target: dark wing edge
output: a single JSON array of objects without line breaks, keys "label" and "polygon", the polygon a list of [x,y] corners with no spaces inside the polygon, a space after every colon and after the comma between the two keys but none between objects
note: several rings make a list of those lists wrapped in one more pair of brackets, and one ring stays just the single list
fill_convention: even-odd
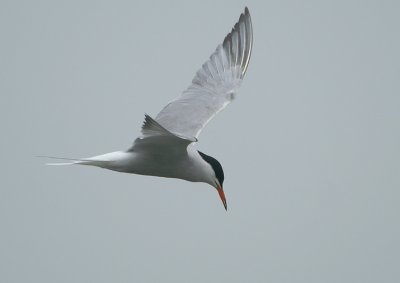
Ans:
[{"label": "dark wing edge", "polygon": [[248,7],[245,7],[245,11],[241,14],[238,22],[234,26],[232,30],[225,38],[222,45],[226,53],[231,55],[230,61],[235,63],[235,66],[240,66],[241,72],[241,78],[243,78],[247,70],[248,65],[250,60],[253,43],[253,34],[251,18]]},{"label": "dark wing edge", "polygon": [[158,114],[155,119],[158,122],[166,129],[174,133],[178,133],[186,136],[197,137],[206,124],[220,111],[233,100],[240,86],[247,69],[250,59],[253,43],[253,35],[251,17],[248,8],[246,7],[231,31],[225,37],[222,43],[218,45],[216,49],[209,58],[196,73],[190,86],[183,92],[181,96],[175,99],[165,106]]},{"label": "dark wing edge", "polygon": [[201,69],[198,70],[192,82],[193,85],[202,87],[206,90],[215,89],[216,86],[232,83],[237,79],[243,79],[249,63],[252,51],[253,41],[253,31],[250,13],[247,7],[245,7],[244,13],[241,14],[238,21],[234,26],[229,34],[226,35],[222,44],[218,46],[215,52],[210,57],[208,61],[203,64]]}]

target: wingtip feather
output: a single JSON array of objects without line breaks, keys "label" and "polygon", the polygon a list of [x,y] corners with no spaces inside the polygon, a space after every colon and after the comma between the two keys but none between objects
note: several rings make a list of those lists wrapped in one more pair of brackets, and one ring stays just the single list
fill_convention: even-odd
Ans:
[{"label": "wingtip feather", "polygon": [[60,166],[73,165],[77,163],[69,162],[71,163],[47,163],[44,165],[49,166]]}]

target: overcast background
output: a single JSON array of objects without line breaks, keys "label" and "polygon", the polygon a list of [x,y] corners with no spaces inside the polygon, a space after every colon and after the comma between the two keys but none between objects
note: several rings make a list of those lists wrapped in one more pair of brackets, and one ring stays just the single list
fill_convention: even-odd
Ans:
[{"label": "overcast background", "polygon": [[[364,282],[400,282],[400,191],[400,79],[399,1],[45,1],[0,1],[1,176],[0,181],[0,282]],[[247,4],[250,10],[254,29],[254,48],[248,71],[237,99],[211,122],[201,135],[196,147],[221,161],[226,174],[225,189],[229,209],[226,213],[216,191],[206,184],[117,173],[96,168],[80,167],[46,167],[35,155],[85,157],[127,148],[138,134],[145,112],[155,116],[162,107],[188,86],[196,71],[230,30]]]}]

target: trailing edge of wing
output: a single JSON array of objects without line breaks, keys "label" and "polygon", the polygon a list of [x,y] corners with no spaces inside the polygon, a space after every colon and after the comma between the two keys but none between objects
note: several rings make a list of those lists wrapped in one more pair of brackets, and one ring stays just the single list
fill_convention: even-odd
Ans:
[{"label": "trailing edge of wing", "polygon": [[231,31],[225,37],[222,43],[218,45],[216,49],[209,58],[196,73],[190,86],[184,91],[182,95],[166,105],[156,117],[156,121],[163,125],[167,129],[175,133],[180,133],[186,136],[191,136],[198,137],[201,131],[208,122],[220,111],[233,100],[240,86],[247,69],[252,51],[253,39],[251,17],[248,8],[246,7]]}]

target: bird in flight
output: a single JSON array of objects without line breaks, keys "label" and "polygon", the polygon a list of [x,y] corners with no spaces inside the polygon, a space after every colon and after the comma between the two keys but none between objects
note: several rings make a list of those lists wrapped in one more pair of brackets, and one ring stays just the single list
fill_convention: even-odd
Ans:
[{"label": "bird in flight", "polygon": [[205,125],[221,110],[232,101],[242,82],[248,66],[252,49],[252,25],[249,11],[247,6],[230,33],[225,38],[222,44],[218,45],[215,51],[196,73],[191,84],[180,96],[169,103],[153,118],[146,114],[141,133],[128,150],[118,151],[87,158],[77,159],[49,157],[59,159],[68,160],[68,163],[52,163],[48,165],[86,165],[99,167],[120,172],[182,179],[193,182],[204,182],[215,188],[219,194],[226,211],[227,203],[223,189],[224,173],[221,164],[214,158],[195,149],[194,144]]}]

